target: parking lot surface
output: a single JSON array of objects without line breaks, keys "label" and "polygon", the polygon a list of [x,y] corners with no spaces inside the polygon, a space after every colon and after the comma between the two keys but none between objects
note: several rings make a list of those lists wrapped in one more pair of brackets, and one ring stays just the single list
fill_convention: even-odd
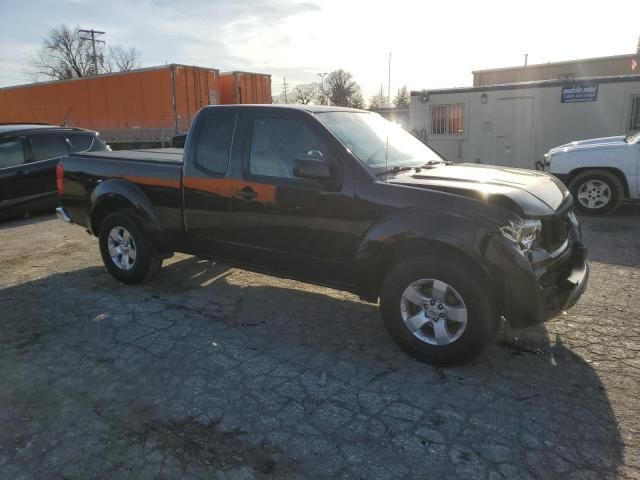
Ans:
[{"label": "parking lot surface", "polygon": [[384,331],[376,306],[362,302],[350,294],[238,270],[179,254],[167,261],[157,280],[139,287],[115,283],[101,264],[96,241],[79,228],[70,227],[48,215],[0,225],[0,479],[141,479],[392,478],[565,479],[640,478],[640,206],[626,206],[613,217],[582,219],[593,271],[588,289],[576,308],[543,326],[521,332],[508,332],[478,360],[461,367],[444,369],[418,363],[399,351]]}]

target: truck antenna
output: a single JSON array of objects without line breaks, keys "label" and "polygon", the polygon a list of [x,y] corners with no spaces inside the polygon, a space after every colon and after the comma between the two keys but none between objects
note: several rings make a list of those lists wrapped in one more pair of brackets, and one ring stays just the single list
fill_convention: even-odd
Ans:
[{"label": "truck antenna", "polygon": [[70,108],[66,113],[63,119],[62,124],[61,126],[65,127],[67,126],[67,122],[70,115],[72,111],[72,108]]}]

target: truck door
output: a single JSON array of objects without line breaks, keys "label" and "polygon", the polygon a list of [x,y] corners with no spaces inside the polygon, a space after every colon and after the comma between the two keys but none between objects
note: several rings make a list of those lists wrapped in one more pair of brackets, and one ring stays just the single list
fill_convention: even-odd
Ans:
[{"label": "truck door", "polygon": [[[353,201],[353,187],[348,163],[340,159],[336,141],[306,113],[289,111],[283,114],[258,112],[246,119],[246,135],[245,150],[239,171],[235,174],[232,189],[232,217],[231,236],[242,261],[272,270],[290,272],[317,278],[327,278],[338,282],[344,279],[354,252],[354,243],[351,236]],[[294,173],[294,162],[299,159],[314,159],[327,162],[333,177],[329,182],[298,178]]]},{"label": "truck door", "polygon": [[192,249],[198,253],[211,254],[219,254],[221,248],[228,239],[228,230],[230,222],[231,204],[231,181],[227,175],[237,117],[234,113],[218,112],[206,109],[199,114],[198,120],[195,124],[185,152],[183,182],[183,201],[184,223],[188,236],[192,243]]}]

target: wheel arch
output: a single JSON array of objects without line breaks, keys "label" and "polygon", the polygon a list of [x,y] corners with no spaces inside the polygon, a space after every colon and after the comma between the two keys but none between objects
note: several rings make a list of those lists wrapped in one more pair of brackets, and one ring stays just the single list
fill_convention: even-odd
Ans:
[{"label": "wheel arch", "polygon": [[93,191],[90,196],[89,219],[89,229],[94,236],[98,236],[101,225],[107,215],[115,211],[128,210],[134,214],[144,230],[149,234],[154,247],[160,251],[162,250],[162,241],[160,221],[154,207],[151,202],[141,189],[134,184],[124,179],[109,179],[99,184]]},{"label": "wheel arch", "polygon": [[[365,300],[374,302],[378,299],[386,274],[397,264],[410,258],[432,255],[444,255],[451,256],[459,266],[473,272],[487,282],[491,277],[491,267],[484,261],[482,251],[487,248],[489,241],[489,230],[486,225],[469,219],[468,217],[434,214],[428,220],[424,216],[425,212],[408,212],[386,219],[369,230],[361,242],[356,255],[355,268],[356,282],[360,296]],[[436,231],[429,231],[428,226],[438,221],[443,227]]]}]

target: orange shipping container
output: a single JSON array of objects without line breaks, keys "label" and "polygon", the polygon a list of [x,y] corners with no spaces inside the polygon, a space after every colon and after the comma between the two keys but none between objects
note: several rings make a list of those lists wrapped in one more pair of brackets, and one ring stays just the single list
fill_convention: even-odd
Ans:
[{"label": "orange shipping container", "polygon": [[220,74],[221,104],[272,104],[271,81],[271,75],[247,72],[235,71],[233,72],[224,72]]},{"label": "orange shipping container", "polygon": [[177,132],[187,131],[197,111],[204,106],[220,103],[219,70],[193,66],[171,64],[163,66],[75,79],[0,88],[0,123],[42,123],[80,127],[99,131],[108,142],[127,144],[145,142],[160,143],[169,139]]}]

